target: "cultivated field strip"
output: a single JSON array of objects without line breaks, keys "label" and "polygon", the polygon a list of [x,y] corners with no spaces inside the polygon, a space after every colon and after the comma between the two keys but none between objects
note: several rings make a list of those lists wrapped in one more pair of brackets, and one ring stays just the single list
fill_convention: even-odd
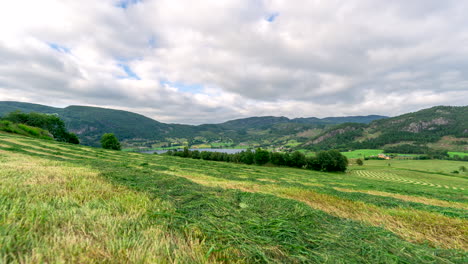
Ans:
[{"label": "cultivated field strip", "polygon": [[361,177],[369,178],[386,181],[396,182],[406,184],[412,184],[425,186],[439,188],[444,188],[449,189],[460,190],[464,191],[466,189],[462,187],[449,186],[449,185],[434,183],[418,180],[418,181],[411,179],[407,179],[400,177],[397,176],[397,175],[386,172],[382,172],[363,170],[353,170],[350,174],[355,175]]}]

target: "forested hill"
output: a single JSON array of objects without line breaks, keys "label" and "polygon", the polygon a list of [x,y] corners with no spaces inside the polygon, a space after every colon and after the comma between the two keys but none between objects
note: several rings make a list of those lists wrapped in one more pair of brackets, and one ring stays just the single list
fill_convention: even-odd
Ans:
[{"label": "forested hill", "polygon": [[345,149],[372,148],[382,148],[391,146],[406,145],[410,145],[440,148],[445,144],[445,148],[451,148],[451,145],[459,146],[460,150],[468,151],[468,106],[459,107],[443,106],[439,106],[386,119],[375,120],[369,124],[342,124],[327,130],[304,143],[302,147],[313,149],[328,149],[332,148]]},{"label": "forested hill", "polygon": [[178,125],[166,124],[158,122],[145,116],[125,111],[95,107],[79,106],[71,106],[64,108],[57,108],[35,104],[16,102],[0,102],[0,116],[7,114],[7,113],[19,110],[23,112],[34,112],[52,114],[57,114],[65,123],[69,131],[77,134],[84,145],[99,145],[99,139],[105,133],[114,133],[122,140],[135,138],[153,140],[164,137],[169,134],[176,137],[181,136],[187,133],[193,133],[193,127],[186,125]]},{"label": "forested hill", "polygon": [[157,142],[162,144],[178,142],[203,143],[216,142],[230,142],[237,144],[244,142],[266,144],[279,146],[290,140],[296,140],[304,142],[308,139],[310,133],[315,133],[331,126],[345,122],[352,122],[369,123],[370,121],[387,117],[374,115],[368,116],[334,117],[320,119],[315,117],[291,119],[284,117],[254,117],[234,120],[219,124],[207,124],[198,126],[174,124],[165,124],[135,113],[119,110],[82,106],[71,106],[64,108],[60,108],[28,103],[6,101],[0,103],[0,116],[19,110],[23,112],[34,112],[52,114],[57,114],[65,123],[68,130],[77,134],[84,145],[99,145],[99,138],[105,133],[115,133],[120,140],[131,142],[137,141],[148,147]]}]

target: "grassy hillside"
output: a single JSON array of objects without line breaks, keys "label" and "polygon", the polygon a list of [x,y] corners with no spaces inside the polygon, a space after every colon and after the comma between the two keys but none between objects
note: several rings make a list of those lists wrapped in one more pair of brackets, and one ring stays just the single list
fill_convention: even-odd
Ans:
[{"label": "grassy hillside", "polygon": [[28,126],[28,125],[12,123],[12,122],[4,120],[0,120],[0,131],[5,132],[12,133],[25,136],[49,140],[53,140],[53,138],[51,134],[47,131],[40,128]]},{"label": "grassy hillside", "polygon": [[367,125],[363,124],[344,124],[334,127],[315,137],[310,140],[301,147],[312,149],[328,149],[332,148],[349,149],[377,149],[400,144],[428,145],[432,148],[450,150],[459,150],[463,151],[468,145],[468,106],[460,107],[439,106],[422,110],[414,113],[410,113],[395,117],[384,119],[376,120]]},{"label": "grassy hillside", "polygon": [[[420,161],[410,164],[406,161],[372,161],[361,167],[353,165],[347,174],[334,174],[286,168],[252,166],[112,151],[30,138],[0,133],[0,262],[41,263],[71,262],[76,263],[339,263],[464,263],[468,257],[468,206],[467,199],[468,181],[466,173],[453,176],[449,172],[466,163],[442,161]],[[437,163],[440,172],[426,167]]]}]

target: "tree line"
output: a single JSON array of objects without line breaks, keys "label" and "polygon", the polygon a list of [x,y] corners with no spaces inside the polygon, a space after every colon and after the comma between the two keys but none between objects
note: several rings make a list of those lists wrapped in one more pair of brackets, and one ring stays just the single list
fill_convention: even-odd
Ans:
[{"label": "tree line", "polygon": [[272,152],[259,148],[254,151],[248,149],[239,153],[232,154],[217,152],[190,150],[186,147],[182,150],[170,150],[164,154],[166,155],[187,158],[208,160],[238,163],[250,165],[252,164],[261,165],[270,164],[278,166],[282,166],[309,169],[320,171],[333,172],[343,172],[347,170],[348,159],[337,150],[322,151],[318,152],[316,156],[312,157],[307,157],[302,153],[298,151],[291,153]]},{"label": "tree line", "polygon": [[19,124],[23,124],[28,126],[40,128],[48,131],[56,141],[65,142],[76,144],[80,143],[79,139],[76,134],[68,132],[63,121],[56,115],[36,113],[34,112],[28,113],[24,113],[20,111],[16,111],[8,114],[0,119],[1,120],[9,121],[13,123]]}]

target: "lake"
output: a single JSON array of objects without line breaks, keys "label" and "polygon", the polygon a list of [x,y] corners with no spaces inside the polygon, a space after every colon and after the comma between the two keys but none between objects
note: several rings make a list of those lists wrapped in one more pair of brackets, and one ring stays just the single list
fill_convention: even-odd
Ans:
[{"label": "lake", "polygon": [[[204,151],[214,152],[218,152],[232,154],[240,153],[241,152],[246,150],[244,149],[215,149],[205,148],[201,148],[199,149],[188,149],[191,151],[197,150],[201,152]],[[166,152],[169,150],[152,150],[150,151],[143,151],[139,153],[153,154],[156,153],[161,154]],[[184,149],[179,149],[179,151],[183,150]]]}]

